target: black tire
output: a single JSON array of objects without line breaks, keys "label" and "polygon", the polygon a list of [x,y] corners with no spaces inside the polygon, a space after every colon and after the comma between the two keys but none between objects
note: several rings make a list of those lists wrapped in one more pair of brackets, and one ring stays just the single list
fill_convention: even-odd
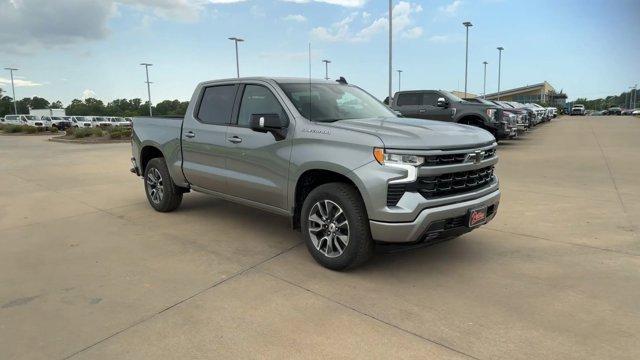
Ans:
[{"label": "black tire", "polygon": [[[183,196],[183,192],[173,183],[166,164],[164,158],[154,158],[149,161],[145,169],[144,178],[145,193],[150,204],[156,211],[163,212],[170,212],[178,208],[181,203]],[[157,178],[159,172],[160,178],[154,186],[152,180]],[[160,193],[156,196],[152,195],[152,188]]]},{"label": "black tire", "polygon": [[[362,199],[358,191],[351,185],[344,183],[327,183],[312,190],[303,203],[301,214],[301,227],[306,246],[313,257],[320,265],[333,270],[342,270],[359,266],[370,258],[374,249],[374,244],[371,236],[368,216]],[[334,257],[330,257],[316,247],[309,230],[311,221],[309,219],[312,210],[315,210],[315,206],[325,200],[338,205],[344,216],[340,215],[340,220],[347,219],[348,241],[341,254]]]}]

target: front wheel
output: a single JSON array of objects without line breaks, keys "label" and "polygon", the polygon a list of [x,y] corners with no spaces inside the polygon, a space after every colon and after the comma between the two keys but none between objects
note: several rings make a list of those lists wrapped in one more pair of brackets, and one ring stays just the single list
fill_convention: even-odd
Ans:
[{"label": "front wheel", "polygon": [[308,195],[303,204],[301,218],[301,227],[306,245],[313,258],[324,267],[335,270],[341,270],[362,264],[373,254],[373,241],[371,237],[368,217],[363,201],[358,192],[353,186],[343,183],[329,183],[317,187]]},{"label": "front wheel", "polygon": [[171,178],[165,162],[163,158],[154,158],[149,161],[145,169],[144,177],[145,187],[145,192],[150,205],[156,210],[160,212],[169,212],[175,210],[181,203],[184,194],[176,187]]}]

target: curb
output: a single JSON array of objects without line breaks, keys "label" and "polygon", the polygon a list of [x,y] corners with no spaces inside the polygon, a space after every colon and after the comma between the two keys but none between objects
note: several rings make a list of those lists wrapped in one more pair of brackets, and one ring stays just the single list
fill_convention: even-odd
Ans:
[{"label": "curb", "polygon": [[132,139],[126,139],[104,140],[94,140],[94,141],[82,139],[64,139],[60,137],[54,137],[47,140],[54,142],[74,144],[102,144],[125,143],[130,143]]}]

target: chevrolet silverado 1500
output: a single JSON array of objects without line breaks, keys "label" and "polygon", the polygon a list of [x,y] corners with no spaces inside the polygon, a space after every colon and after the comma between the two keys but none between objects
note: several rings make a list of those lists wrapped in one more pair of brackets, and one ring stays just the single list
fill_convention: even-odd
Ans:
[{"label": "chevrolet silverado 1500", "polygon": [[143,177],[146,196],[151,206],[159,212],[173,211],[180,205],[184,193],[193,190],[259,208],[289,217],[294,229],[300,230],[310,253],[323,266],[338,270],[361,264],[370,256],[376,243],[428,244],[458,236],[495,218],[501,193],[493,169],[498,160],[495,139],[489,132],[474,126],[420,119],[402,118],[363,90],[344,81],[336,82],[295,78],[241,78],[203,82],[195,90],[184,118],[134,118],[133,123],[132,150],[132,172]]}]

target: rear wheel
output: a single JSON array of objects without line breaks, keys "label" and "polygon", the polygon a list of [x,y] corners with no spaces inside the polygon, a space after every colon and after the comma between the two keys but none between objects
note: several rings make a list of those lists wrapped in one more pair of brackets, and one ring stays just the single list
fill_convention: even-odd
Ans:
[{"label": "rear wheel", "polygon": [[341,270],[351,267],[355,267],[365,262],[373,252],[373,242],[371,237],[368,218],[364,204],[358,192],[353,186],[343,183],[328,183],[315,188],[306,198],[302,207],[301,226],[306,245],[313,258],[324,267],[335,270]]},{"label": "rear wheel", "polygon": [[150,205],[156,210],[160,212],[169,212],[175,210],[181,203],[183,196],[182,192],[173,182],[171,178],[165,162],[163,158],[154,158],[149,161],[145,169],[144,177],[145,187],[145,192]]}]

